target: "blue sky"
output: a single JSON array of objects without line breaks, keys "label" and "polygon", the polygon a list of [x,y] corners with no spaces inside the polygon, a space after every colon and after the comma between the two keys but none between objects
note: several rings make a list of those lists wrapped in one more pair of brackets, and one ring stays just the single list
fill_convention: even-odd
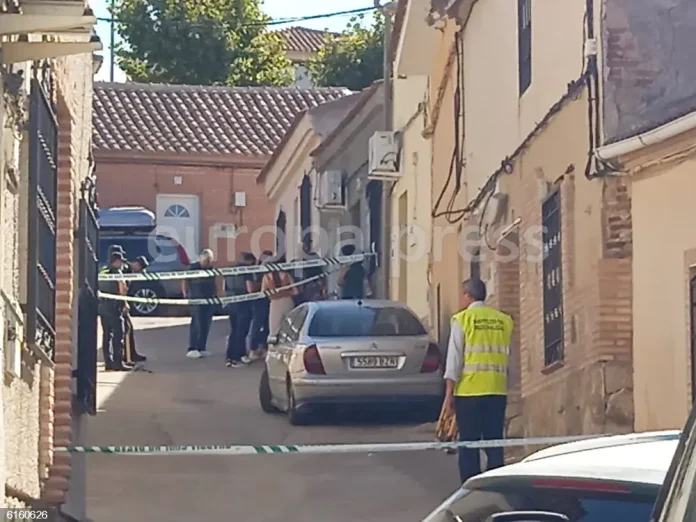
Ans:
[{"label": "blue sky", "polygon": [[[278,19],[306,16],[370,7],[375,4],[373,0],[341,0],[330,2],[319,0],[264,0],[264,10],[271,18]],[[109,81],[110,69],[110,54],[109,50],[110,38],[110,24],[106,22],[98,22],[97,31],[104,46],[104,63],[99,73],[95,79],[99,81]],[[351,16],[337,16],[335,17],[313,20],[295,24],[316,29],[327,29],[333,31],[340,31],[344,29]],[[111,15],[108,10],[111,0],[90,0],[90,4],[98,18],[107,18]],[[125,80],[124,74],[116,67],[114,80],[120,82]],[[274,28],[283,28],[283,25],[278,25]]]}]

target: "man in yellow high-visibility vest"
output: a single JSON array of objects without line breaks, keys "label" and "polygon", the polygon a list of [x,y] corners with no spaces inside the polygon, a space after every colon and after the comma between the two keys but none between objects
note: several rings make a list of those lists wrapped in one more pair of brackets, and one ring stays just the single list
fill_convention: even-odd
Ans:
[{"label": "man in yellow high-visibility vest", "polygon": [[[486,284],[476,278],[463,282],[463,295],[464,309],[453,316],[445,370],[446,392],[444,408],[456,415],[460,441],[503,439],[504,435],[504,423],[507,400],[508,372],[511,340],[514,324],[510,316],[484,304],[487,295]],[[459,471],[462,482],[482,472],[479,449],[459,448]],[[486,449],[488,470],[504,466],[504,448]]]}]

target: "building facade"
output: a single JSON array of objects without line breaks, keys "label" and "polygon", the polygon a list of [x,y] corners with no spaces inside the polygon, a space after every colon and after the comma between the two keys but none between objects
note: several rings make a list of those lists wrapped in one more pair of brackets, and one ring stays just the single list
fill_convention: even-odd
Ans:
[{"label": "building facade", "polygon": [[696,7],[691,1],[675,0],[660,4],[612,0],[605,3],[604,12],[602,58],[604,63],[602,96],[603,104],[604,144],[595,151],[595,158],[605,170],[628,184],[633,224],[633,280],[635,425],[638,430],[681,428],[696,397],[696,236],[691,225],[695,217],[694,195],[694,141],[696,124],[695,69],[688,50],[696,33]]},{"label": "building facade", "polygon": [[284,41],[287,54],[292,64],[294,81],[292,86],[303,88],[310,88],[315,86],[309,73],[309,63],[319,52],[324,45],[327,38],[333,36],[333,33],[296,26],[278,31],[278,33]]},{"label": "building facade", "polygon": [[[355,243],[358,251],[368,252],[373,250],[379,253],[384,246],[381,215],[382,189],[381,183],[368,179],[369,140],[374,133],[385,128],[384,105],[384,82],[378,81],[363,90],[357,101],[335,128],[311,153],[313,167],[320,176],[324,176],[331,172],[340,172],[343,179],[344,199],[345,212],[337,213],[327,217],[327,226],[329,231],[341,231],[340,236],[335,234],[329,238],[329,244],[348,243]],[[374,295],[378,295],[376,266],[372,262],[368,268],[370,288]]]},{"label": "building facade", "polygon": [[85,303],[95,309],[89,293],[96,283],[96,258],[86,235],[97,238],[96,221],[83,219],[94,207],[91,118],[92,79],[99,62],[92,53],[102,48],[92,29],[96,20],[84,2],[3,2],[0,17],[2,88],[0,151],[2,205],[0,209],[0,242],[3,246],[0,265],[2,368],[0,442],[0,473],[4,489],[1,507],[25,507],[48,508],[60,519],[85,520],[85,462],[55,448],[82,443],[88,415],[95,412],[97,316],[83,311]]},{"label": "building facade", "polygon": [[[583,50],[598,40],[602,23],[583,0],[557,6],[520,0],[516,10],[501,0],[440,2],[411,0],[399,3],[404,19],[394,24],[399,30],[394,62],[397,74],[407,77],[427,76],[424,92],[426,120],[423,135],[431,141],[431,207],[432,231],[430,323],[444,348],[448,339],[450,316],[460,309],[461,281],[476,276],[487,283],[489,303],[512,315],[516,324],[508,424],[508,435],[529,436],[632,431],[634,426],[632,300],[632,227],[629,190],[625,180],[602,174],[588,158],[595,146],[596,121],[588,122],[588,112],[594,114],[598,56]],[[416,45],[422,51],[418,59],[431,67],[427,71],[408,57]],[[402,169],[407,167],[410,158],[401,156]]]},{"label": "building facade", "polygon": [[129,84],[96,84],[94,113],[95,129],[95,156],[98,164],[97,179],[101,207],[144,206],[155,213],[159,232],[178,240],[193,258],[201,248],[214,248],[222,265],[234,262],[241,252],[274,248],[273,233],[253,233],[275,223],[274,209],[256,178],[298,113],[306,109],[345,95],[348,91],[338,88],[317,89],[208,87]]},{"label": "building facade", "polygon": [[[277,231],[276,251],[284,253],[288,259],[300,259],[305,251],[313,251],[323,256],[335,255],[336,242],[333,233],[339,227],[332,227],[332,218],[339,217],[345,212],[340,183],[335,187],[322,184],[323,178],[313,169],[311,153],[337,126],[346,114],[355,104],[361,94],[353,94],[302,112],[298,115],[271,158],[260,173],[256,181],[264,185],[266,194],[275,207],[276,223],[283,224]],[[324,192],[333,189],[339,191],[338,197],[330,200]]]}]

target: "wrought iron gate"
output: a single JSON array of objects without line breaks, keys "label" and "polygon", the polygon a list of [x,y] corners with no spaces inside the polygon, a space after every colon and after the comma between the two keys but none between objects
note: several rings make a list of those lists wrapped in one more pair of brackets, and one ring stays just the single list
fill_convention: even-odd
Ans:
[{"label": "wrought iron gate", "polygon": [[85,413],[96,415],[97,352],[98,336],[98,279],[99,263],[98,258],[99,230],[97,216],[96,184],[94,179],[88,178],[82,183],[79,210],[79,227],[78,236],[79,274],[77,366],[75,373],[77,384],[77,406]]},{"label": "wrought iron gate", "polygon": [[26,305],[27,327],[27,338],[50,357],[54,357],[55,337],[56,260],[57,200],[58,126],[50,94],[38,79],[33,79],[31,83],[30,106],[29,174],[28,193],[29,208],[28,221],[27,301]]}]

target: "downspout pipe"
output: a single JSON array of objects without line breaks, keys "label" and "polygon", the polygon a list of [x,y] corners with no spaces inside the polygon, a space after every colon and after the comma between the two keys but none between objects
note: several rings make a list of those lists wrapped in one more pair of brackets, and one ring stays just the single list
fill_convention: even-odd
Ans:
[{"label": "downspout pipe", "polygon": [[646,132],[624,140],[601,147],[595,150],[595,156],[602,161],[608,162],[648,147],[662,143],[670,139],[692,130],[696,129],[696,111],[695,111],[652,130]]}]

